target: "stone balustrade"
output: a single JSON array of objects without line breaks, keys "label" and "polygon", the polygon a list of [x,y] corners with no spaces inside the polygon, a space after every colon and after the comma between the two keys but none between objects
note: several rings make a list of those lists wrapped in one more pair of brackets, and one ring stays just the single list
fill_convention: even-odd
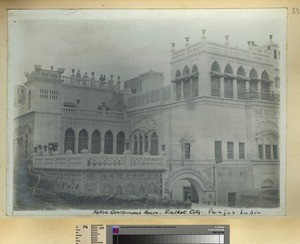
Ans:
[{"label": "stone balustrade", "polygon": [[41,170],[105,170],[164,170],[166,167],[166,158],[162,155],[157,156],[147,155],[138,155],[124,154],[120,155],[110,154],[105,154],[101,153],[99,154],[71,154],[59,155],[47,156],[49,155],[37,156],[38,155],[33,156],[33,165],[34,169]]},{"label": "stone balustrade", "polygon": [[71,117],[98,118],[112,120],[122,121],[126,121],[128,118],[128,116],[126,112],[115,111],[111,110],[106,111],[98,110],[94,110],[84,109],[76,107],[62,107],[61,109],[62,115],[67,117]]},{"label": "stone balustrade", "polygon": [[227,45],[211,42],[199,42],[188,46],[187,47],[173,52],[173,61],[183,58],[186,55],[192,54],[194,52],[206,51],[216,53],[225,53],[226,55],[243,58],[250,59],[258,61],[267,62],[269,62],[269,55],[267,54],[262,53],[249,49],[244,49]]},{"label": "stone balustrade", "polygon": [[67,76],[61,76],[62,82],[63,85],[76,86],[80,86],[96,88],[113,89],[113,83],[110,81],[99,81],[94,79],[86,78],[78,78]]}]

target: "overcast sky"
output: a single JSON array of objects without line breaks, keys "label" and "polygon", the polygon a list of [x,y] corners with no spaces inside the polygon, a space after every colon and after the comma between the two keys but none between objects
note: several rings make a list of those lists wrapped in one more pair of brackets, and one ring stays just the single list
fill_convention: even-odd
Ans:
[{"label": "overcast sky", "polygon": [[21,84],[25,81],[24,72],[32,72],[34,64],[40,64],[48,70],[52,64],[56,68],[61,67],[66,68],[65,75],[71,75],[71,68],[80,69],[81,73],[88,72],[89,76],[93,70],[97,78],[102,74],[120,76],[122,81],[135,77],[139,74],[150,70],[161,71],[165,73],[166,83],[170,80],[170,57],[171,43],[176,42],[175,50],[184,47],[185,42],[184,38],[188,36],[191,44],[200,41],[202,35],[201,30],[206,29],[207,40],[220,43],[226,42],[224,36],[228,34],[231,45],[246,48],[248,40],[252,40],[259,44],[263,44],[269,41],[268,34],[273,34],[273,41],[282,45],[285,41],[285,10],[274,9],[272,10],[179,10],[167,11],[161,10],[157,11],[133,10],[65,11],[10,11],[9,26],[9,81]]}]

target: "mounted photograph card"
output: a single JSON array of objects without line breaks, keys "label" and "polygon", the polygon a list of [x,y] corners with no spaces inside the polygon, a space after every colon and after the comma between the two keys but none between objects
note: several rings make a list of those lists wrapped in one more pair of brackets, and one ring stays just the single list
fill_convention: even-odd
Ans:
[{"label": "mounted photograph card", "polygon": [[8,215],[143,215],[252,216],[285,214],[286,116],[286,22],[287,14],[285,9],[202,9],[196,10],[10,10],[8,29],[8,171]]}]

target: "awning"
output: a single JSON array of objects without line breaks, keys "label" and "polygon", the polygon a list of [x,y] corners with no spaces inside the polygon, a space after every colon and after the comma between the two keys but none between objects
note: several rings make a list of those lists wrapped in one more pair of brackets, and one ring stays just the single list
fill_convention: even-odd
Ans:
[{"label": "awning", "polygon": [[76,104],[71,102],[64,102],[63,105],[65,107],[76,107]]},{"label": "awning", "polygon": [[218,71],[211,71],[210,74],[212,77],[224,77],[224,74]]},{"label": "awning", "polygon": [[198,77],[198,72],[196,72],[182,76],[178,77],[171,81],[171,82],[175,82],[176,84],[176,82],[191,78],[195,78]]},{"label": "awning", "polygon": [[250,80],[253,81],[263,81],[267,83],[271,83],[274,81],[264,79],[254,78],[250,77]]},{"label": "awning", "polygon": [[251,80],[251,79],[247,77],[242,75],[239,75],[236,77],[240,80],[244,80],[248,81]]},{"label": "awning", "polygon": [[237,79],[237,76],[233,75],[234,74],[225,73],[225,78],[236,79]]}]

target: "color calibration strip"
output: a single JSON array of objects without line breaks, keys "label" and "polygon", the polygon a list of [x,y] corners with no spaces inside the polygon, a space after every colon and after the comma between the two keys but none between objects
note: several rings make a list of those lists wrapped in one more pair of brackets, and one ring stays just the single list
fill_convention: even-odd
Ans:
[{"label": "color calibration strip", "polygon": [[224,235],[114,235],[113,238],[113,244],[167,244],[224,244]]}]

